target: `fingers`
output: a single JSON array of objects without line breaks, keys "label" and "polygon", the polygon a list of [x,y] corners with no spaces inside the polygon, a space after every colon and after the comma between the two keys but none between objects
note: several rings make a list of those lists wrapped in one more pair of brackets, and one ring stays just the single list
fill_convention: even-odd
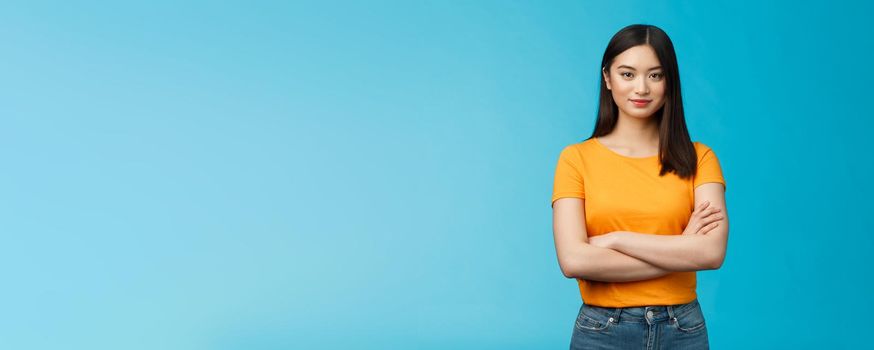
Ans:
[{"label": "fingers", "polygon": [[704,216],[709,216],[716,213],[721,212],[721,208],[713,207],[711,207],[707,209],[706,213],[708,213]]},{"label": "fingers", "polygon": [[705,225],[710,223],[713,222],[717,222],[722,220],[723,216],[721,215],[711,215],[709,216],[704,218],[700,220],[701,225]]},{"label": "fingers", "polygon": [[711,223],[707,225],[706,225],[700,229],[697,233],[698,234],[705,234],[714,229],[719,225],[719,221],[715,221]]},{"label": "fingers", "polygon": [[710,201],[705,200],[696,207],[691,219],[689,225],[696,228],[695,230],[687,230],[694,234],[705,234],[718,226],[720,221],[726,217],[720,212],[724,211],[720,207],[712,206]]},{"label": "fingers", "polygon": [[695,234],[705,234],[719,225],[719,222],[725,217],[721,215],[715,215],[704,219],[699,222],[700,229]]},{"label": "fingers", "polygon": [[722,215],[710,215],[703,218],[699,218],[695,220],[694,225],[695,229],[693,234],[704,234],[708,231],[712,230],[716,226],[718,226],[718,222],[722,220],[725,217]]},{"label": "fingers", "polygon": [[[701,218],[707,217],[715,213],[718,213],[722,211],[722,209],[714,206],[713,207],[709,207],[701,210],[696,213],[700,219]],[[709,204],[709,201],[705,203]]]},{"label": "fingers", "polygon": [[693,214],[699,214],[703,212],[709,207],[710,203],[709,201],[704,201],[701,203],[694,209]]}]

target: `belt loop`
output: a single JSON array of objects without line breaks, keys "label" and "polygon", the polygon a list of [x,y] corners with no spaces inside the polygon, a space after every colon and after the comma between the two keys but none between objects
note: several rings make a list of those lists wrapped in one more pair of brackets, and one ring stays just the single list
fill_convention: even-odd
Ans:
[{"label": "belt loop", "polygon": [[673,305],[668,305],[667,307],[667,311],[670,319],[672,320],[675,319],[674,310]]},{"label": "belt loop", "polygon": [[615,324],[619,322],[619,317],[621,313],[623,308],[621,307],[618,307],[614,308],[612,317],[611,318]]}]

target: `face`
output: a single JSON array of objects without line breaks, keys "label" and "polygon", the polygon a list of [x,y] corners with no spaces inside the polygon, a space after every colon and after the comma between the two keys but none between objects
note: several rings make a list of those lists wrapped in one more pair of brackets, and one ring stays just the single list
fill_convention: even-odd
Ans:
[{"label": "face", "polygon": [[[654,50],[648,45],[638,45],[630,48],[616,56],[608,72],[602,71],[607,87],[612,93],[613,98],[619,109],[621,115],[636,118],[649,118],[665,104],[665,81],[664,72]],[[637,104],[636,100],[649,101]]]}]

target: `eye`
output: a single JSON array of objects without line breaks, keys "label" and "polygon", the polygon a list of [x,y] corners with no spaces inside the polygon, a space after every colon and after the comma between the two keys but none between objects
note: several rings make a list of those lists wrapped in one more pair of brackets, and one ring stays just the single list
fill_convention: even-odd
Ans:
[{"label": "eye", "polygon": [[[624,77],[629,78],[633,76],[633,73],[629,72],[621,72],[620,74]],[[626,75],[627,74],[629,75]]]},{"label": "eye", "polygon": [[653,73],[652,76],[655,77],[655,80],[661,80],[663,77],[664,76],[663,73]]}]

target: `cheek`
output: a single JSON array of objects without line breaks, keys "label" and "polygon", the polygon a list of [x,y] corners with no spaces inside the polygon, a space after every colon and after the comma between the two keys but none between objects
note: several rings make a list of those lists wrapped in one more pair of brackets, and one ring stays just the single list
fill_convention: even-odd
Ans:
[{"label": "cheek", "polygon": [[614,80],[614,82],[612,85],[614,93],[615,94],[625,95],[629,91],[634,89],[634,85],[633,84],[623,80]]},{"label": "cheek", "polygon": [[666,90],[666,85],[665,83],[661,83],[653,86],[653,93],[655,93],[659,95],[664,95],[664,94]]},{"label": "cheek", "polygon": [[663,93],[658,96],[658,98],[659,102],[656,105],[652,106],[656,109],[663,108],[661,107],[665,106],[667,100],[666,96]]}]

